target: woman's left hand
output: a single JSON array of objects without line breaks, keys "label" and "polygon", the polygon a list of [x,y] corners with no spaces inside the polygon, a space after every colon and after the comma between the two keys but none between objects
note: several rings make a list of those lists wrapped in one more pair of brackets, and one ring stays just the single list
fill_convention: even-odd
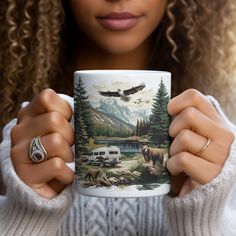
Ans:
[{"label": "woman's left hand", "polygon": [[193,89],[190,89],[185,91],[171,100],[168,105],[168,113],[174,117],[169,128],[169,134],[173,139],[169,152],[170,157],[166,164],[166,166],[172,176],[171,183],[172,191],[175,195],[182,196],[188,193],[195,188],[200,185],[206,184],[215,178],[220,173],[229,153],[230,147],[234,139],[234,135],[225,122],[215,109],[209,99],[198,91]]}]

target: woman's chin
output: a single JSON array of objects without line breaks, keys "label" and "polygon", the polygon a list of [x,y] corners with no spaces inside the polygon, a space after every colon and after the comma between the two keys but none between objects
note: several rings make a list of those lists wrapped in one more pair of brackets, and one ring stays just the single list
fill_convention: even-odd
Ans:
[{"label": "woman's chin", "polygon": [[141,43],[136,40],[128,40],[130,41],[122,40],[111,40],[113,41],[101,42],[97,42],[98,46],[106,52],[112,54],[120,55],[123,54],[127,54],[135,52],[135,51],[141,49],[143,45],[144,46],[142,42]]}]

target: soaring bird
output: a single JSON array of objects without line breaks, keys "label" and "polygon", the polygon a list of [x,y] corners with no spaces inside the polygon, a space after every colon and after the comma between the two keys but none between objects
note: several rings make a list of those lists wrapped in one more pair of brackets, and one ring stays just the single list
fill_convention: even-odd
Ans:
[{"label": "soaring bird", "polygon": [[120,97],[121,100],[127,102],[129,102],[131,100],[131,96],[127,96],[133,94],[134,94],[144,89],[146,84],[142,83],[139,85],[126,90],[117,89],[117,91],[99,91],[99,94],[103,96],[110,97]]},{"label": "soaring bird", "polygon": [[149,104],[150,102],[150,100],[148,99],[144,100],[141,98],[139,98],[135,100],[134,99],[134,103],[138,105],[139,104]]}]

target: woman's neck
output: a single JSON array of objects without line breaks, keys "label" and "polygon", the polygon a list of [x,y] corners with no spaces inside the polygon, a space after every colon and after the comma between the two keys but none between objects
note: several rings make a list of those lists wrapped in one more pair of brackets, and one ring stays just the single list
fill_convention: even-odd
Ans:
[{"label": "woman's neck", "polygon": [[151,39],[146,40],[144,43],[134,50],[127,53],[118,54],[118,53],[114,54],[107,52],[96,45],[90,41],[86,38],[80,44],[73,57],[74,59],[73,70],[78,70],[101,69],[147,69],[149,64],[149,60],[151,47]]}]

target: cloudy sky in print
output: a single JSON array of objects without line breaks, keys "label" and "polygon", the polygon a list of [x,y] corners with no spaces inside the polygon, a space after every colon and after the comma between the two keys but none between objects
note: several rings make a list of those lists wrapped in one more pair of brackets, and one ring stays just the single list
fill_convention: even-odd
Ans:
[{"label": "cloudy sky in print", "polygon": [[[119,98],[115,97],[111,97],[116,100],[119,105],[126,106],[132,111],[140,110],[145,109],[151,110],[153,99],[158,90],[161,79],[162,79],[166,87],[169,94],[170,94],[170,73],[141,73],[137,74],[127,73],[121,74],[89,74],[81,75],[81,77],[85,86],[91,105],[95,108],[99,106],[101,100],[106,100],[110,98],[106,97],[99,94],[99,90],[104,92],[109,91],[115,92],[119,89],[124,90],[137,86],[141,84],[145,84],[144,89],[134,94],[131,94],[131,100],[128,102],[124,102]],[[77,73],[76,78],[78,79],[79,75]]]}]

